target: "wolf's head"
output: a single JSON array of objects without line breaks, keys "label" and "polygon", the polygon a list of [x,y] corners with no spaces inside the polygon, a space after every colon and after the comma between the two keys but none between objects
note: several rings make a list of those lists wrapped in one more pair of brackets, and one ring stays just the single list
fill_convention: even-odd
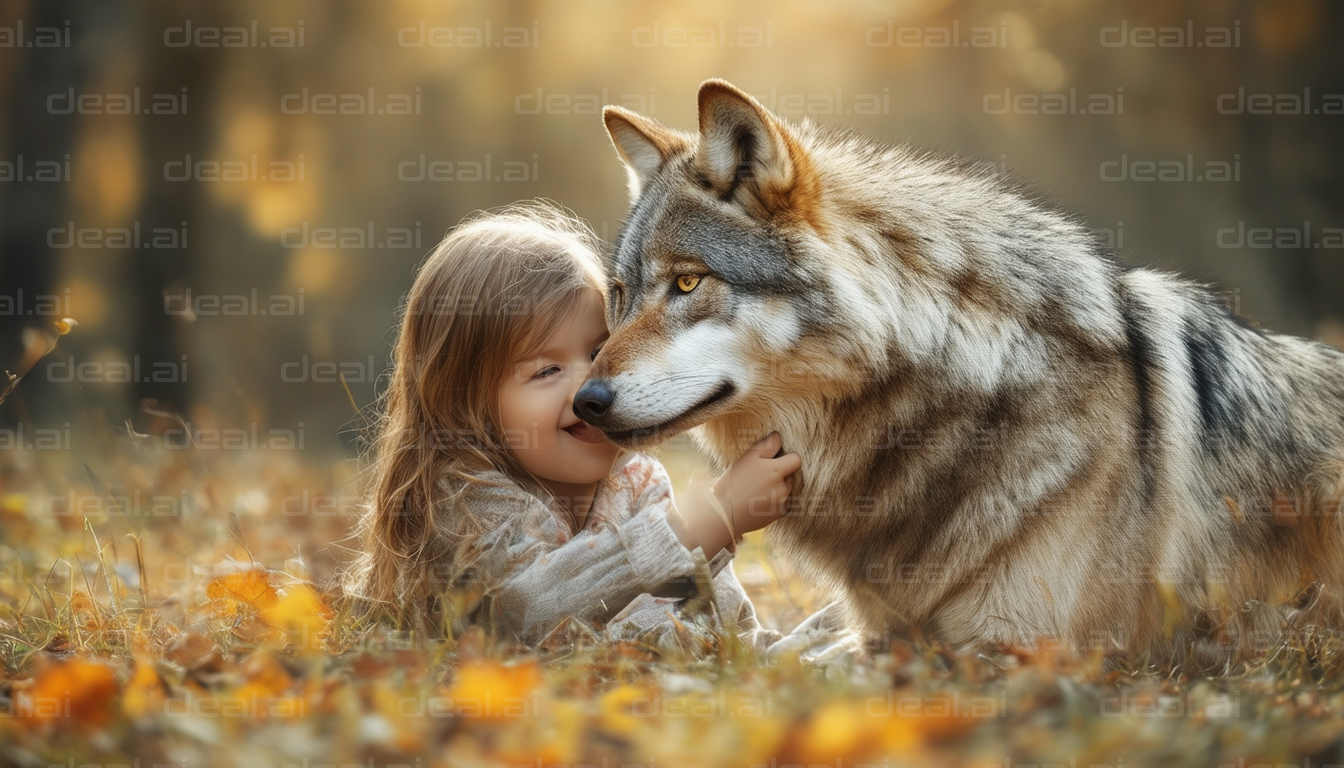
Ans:
[{"label": "wolf's head", "polygon": [[609,290],[610,336],[574,402],[575,412],[619,444],[634,448],[657,443],[679,432],[733,412],[767,412],[769,403],[792,388],[820,386],[825,372],[810,368],[802,351],[810,332],[825,325],[838,300],[806,253],[820,250],[819,183],[805,150],[790,129],[752,98],[724,81],[709,80],[699,89],[699,133],[684,133],[617,106],[604,109],[605,126],[628,172],[633,208],[615,249]]},{"label": "wolf's head", "polygon": [[[849,433],[915,418],[894,409],[903,396],[915,410],[936,400],[969,404],[991,398],[1004,387],[1041,378],[1049,355],[1070,349],[1123,345],[1122,325],[1112,299],[1117,263],[1100,255],[1090,234],[1072,218],[1040,205],[984,164],[871,142],[853,134],[784,123],[747,94],[722,80],[708,80],[698,90],[698,133],[681,132],[616,106],[604,109],[606,128],[627,169],[633,204],[612,258],[608,305],[611,334],[574,401],[574,411],[624,447],[648,446],[707,421],[720,447],[729,438],[744,449],[771,428],[798,439],[829,423]],[[916,380],[919,392],[896,392]]]}]

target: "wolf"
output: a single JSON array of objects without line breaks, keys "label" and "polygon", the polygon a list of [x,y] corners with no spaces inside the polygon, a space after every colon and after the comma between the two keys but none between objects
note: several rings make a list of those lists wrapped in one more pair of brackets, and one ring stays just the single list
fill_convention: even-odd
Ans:
[{"label": "wolf", "polygon": [[923,637],[957,647],[1050,647],[1072,654],[1111,653],[1226,672],[1295,632],[1307,643],[1338,643],[1344,595],[1344,353],[1322,343],[1264,330],[1229,310],[1209,285],[1119,261],[1085,225],[982,164],[869,140],[853,132],[783,121],[733,84],[712,78],[698,90],[698,131],[681,131],[616,105],[604,108],[605,126],[628,175],[631,207],[609,259],[608,323],[611,330],[573,404],[576,413],[625,448],[649,448],[687,430],[720,471],[763,434],[778,429],[786,448],[802,456],[787,515],[768,528],[768,539],[810,578],[835,592],[847,624],[874,642]]}]

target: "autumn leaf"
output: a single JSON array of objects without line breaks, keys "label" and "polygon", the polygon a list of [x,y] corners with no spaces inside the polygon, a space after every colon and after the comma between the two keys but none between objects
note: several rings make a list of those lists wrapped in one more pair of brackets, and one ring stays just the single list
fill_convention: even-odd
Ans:
[{"label": "autumn leaf", "polygon": [[822,763],[834,765],[850,761],[875,742],[881,722],[867,713],[859,703],[848,701],[835,701],[824,705],[815,711],[802,731],[799,741],[799,751],[803,763]]},{"label": "autumn leaf", "polygon": [[879,732],[878,742],[885,753],[906,753],[920,748],[925,741],[939,742],[947,739],[951,736],[960,736],[980,722],[978,718],[959,715],[944,718],[910,717],[894,716],[886,719]]},{"label": "autumn leaf", "polygon": [[66,722],[84,726],[101,726],[109,721],[118,691],[115,675],[112,669],[102,664],[76,659],[52,664],[38,671],[29,687],[21,692],[17,705],[19,716],[31,722]]},{"label": "autumn leaf", "polygon": [[289,694],[295,683],[295,679],[271,652],[260,651],[249,656],[242,666],[243,683],[221,702],[221,710],[259,718],[277,717],[298,718],[306,716],[309,711],[308,697],[303,693]]},{"label": "autumn leaf", "polygon": [[555,702],[548,708],[545,726],[541,734],[542,747],[530,762],[542,765],[572,765],[581,753],[584,738],[586,734],[585,725],[587,717],[580,703],[569,700],[560,700]]},{"label": "autumn leaf", "polygon": [[406,691],[397,690],[386,679],[375,681],[367,693],[368,712],[365,717],[385,726],[383,742],[404,753],[414,753],[424,748],[424,732],[429,720],[419,716],[416,708],[406,706],[408,699],[413,697]]},{"label": "autumn leaf", "polygon": [[251,655],[244,661],[241,671],[245,682],[234,692],[243,695],[253,695],[265,698],[277,697],[287,692],[293,685],[294,679],[274,655],[265,651],[260,651]]},{"label": "autumn leaf", "polygon": [[263,568],[252,568],[214,577],[207,586],[207,597],[214,602],[220,613],[224,615],[233,615],[237,612],[239,605],[246,605],[258,610],[263,610],[275,605],[279,599],[270,579],[269,573]]},{"label": "autumn leaf", "polygon": [[152,659],[146,655],[141,655],[136,658],[133,673],[122,695],[122,709],[129,717],[136,718],[161,710],[166,697],[166,686],[155,669]]},{"label": "autumn leaf", "polygon": [[334,615],[316,591],[306,584],[299,583],[286,588],[285,594],[274,603],[262,610],[262,617],[275,628],[286,632],[290,645],[308,651],[321,649],[320,639]]},{"label": "autumn leaf", "polygon": [[70,596],[70,608],[75,617],[82,618],[82,625],[88,629],[96,629],[98,625],[97,619],[98,613],[97,608],[88,594],[82,590],[75,590]]},{"label": "autumn leaf", "polygon": [[629,738],[639,729],[641,721],[648,722],[647,711],[641,719],[640,713],[641,709],[648,710],[658,701],[658,690],[627,684],[623,684],[605,692],[598,697],[599,724],[603,730],[619,736]]},{"label": "autumn leaf", "polygon": [[510,664],[487,660],[481,660],[461,665],[447,693],[453,703],[454,712],[460,715],[493,719],[534,715],[538,691],[543,683],[543,677],[537,662],[533,660]]},{"label": "autumn leaf", "polygon": [[217,671],[222,667],[223,659],[216,645],[208,638],[198,633],[189,631],[179,634],[166,649],[165,659],[187,673],[198,671]]}]

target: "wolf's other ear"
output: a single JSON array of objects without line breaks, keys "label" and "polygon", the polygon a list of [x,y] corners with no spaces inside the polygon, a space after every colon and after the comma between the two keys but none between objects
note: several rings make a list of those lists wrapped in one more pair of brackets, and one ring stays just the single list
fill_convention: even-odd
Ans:
[{"label": "wolf's other ear", "polygon": [[727,198],[742,182],[752,182],[761,203],[781,202],[779,195],[788,195],[806,174],[806,157],[785,126],[755,99],[724,80],[710,79],[700,85],[698,97],[700,140],[697,160],[701,169],[715,189]]},{"label": "wolf's other ear", "polygon": [[607,131],[619,155],[626,166],[631,199],[635,199],[646,182],[670,156],[689,147],[687,139],[675,131],[654,120],[619,106],[612,105],[604,107],[603,116]]}]

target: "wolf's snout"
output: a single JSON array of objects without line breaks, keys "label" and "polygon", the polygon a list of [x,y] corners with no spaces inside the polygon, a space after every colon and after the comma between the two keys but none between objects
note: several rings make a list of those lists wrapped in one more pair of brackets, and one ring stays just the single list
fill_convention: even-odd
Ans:
[{"label": "wolf's snout", "polygon": [[616,393],[606,381],[601,379],[595,379],[586,382],[582,385],[576,394],[573,405],[574,410],[577,416],[586,422],[599,427],[615,398]]}]

